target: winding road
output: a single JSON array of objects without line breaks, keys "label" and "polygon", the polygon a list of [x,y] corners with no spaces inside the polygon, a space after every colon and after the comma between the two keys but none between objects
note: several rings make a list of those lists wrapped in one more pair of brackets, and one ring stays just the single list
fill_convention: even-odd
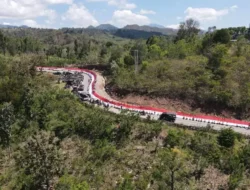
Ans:
[{"label": "winding road", "polygon": [[[49,72],[53,73],[58,72],[62,73],[67,71],[68,72],[80,72],[84,75],[84,79],[82,83],[84,86],[84,93],[89,94],[92,99],[101,101],[104,104],[109,105],[109,111],[119,114],[122,109],[138,112],[144,111],[148,115],[153,119],[158,120],[160,115],[164,112],[168,112],[169,110],[162,109],[143,106],[138,106],[122,103],[112,99],[106,92],[104,87],[105,85],[105,81],[103,77],[99,74],[93,71],[88,70],[84,69],[74,68],[45,67],[37,67],[38,72],[39,71]],[[216,130],[220,130],[224,128],[231,128],[235,131],[241,133],[245,135],[250,135],[250,130],[249,126],[250,122],[223,118],[203,115],[193,115],[181,112],[177,112],[177,118],[175,122],[177,124],[181,124],[186,126],[201,127],[206,127],[208,124]],[[148,116],[140,116],[145,118]]]}]

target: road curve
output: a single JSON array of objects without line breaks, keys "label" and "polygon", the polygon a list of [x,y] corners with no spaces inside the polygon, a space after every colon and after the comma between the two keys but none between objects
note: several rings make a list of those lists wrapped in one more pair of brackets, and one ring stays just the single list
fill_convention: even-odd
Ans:
[{"label": "road curve", "polygon": [[[109,110],[116,113],[120,113],[120,110],[124,109],[137,112],[145,111],[146,114],[150,115],[152,119],[158,119],[160,115],[164,112],[169,112],[170,110],[163,109],[150,107],[146,106],[139,106],[122,103],[107,97],[103,95],[102,90],[104,91],[106,89],[100,89],[100,84],[97,84],[97,74],[93,71],[84,69],[74,68],[47,67],[37,67],[37,71],[53,72],[52,73],[58,72],[62,73],[63,72],[80,72],[85,75],[83,83],[84,83],[84,86],[89,86],[86,88],[84,88],[91,97],[92,99],[101,101],[103,104],[107,104],[110,108]],[[206,127],[209,123],[215,130],[219,130],[223,128],[233,128],[237,132],[247,135],[250,135],[250,127],[249,129],[250,122],[238,120],[221,118],[217,117],[202,115],[194,115],[181,112],[177,112],[177,118],[175,123],[180,124],[187,125],[185,126]]]}]

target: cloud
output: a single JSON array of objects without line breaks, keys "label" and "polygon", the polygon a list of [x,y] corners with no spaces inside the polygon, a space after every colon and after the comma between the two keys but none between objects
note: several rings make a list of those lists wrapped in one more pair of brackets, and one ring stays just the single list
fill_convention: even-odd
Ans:
[{"label": "cloud", "polygon": [[28,18],[34,18],[41,15],[41,13],[40,12],[46,8],[45,5],[38,2],[29,0],[30,1],[23,2],[25,1],[9,0],[4,0],[1,2],[0,17],[1,18],[17,19]]},{"label": "cloud", "polygon": [[49,19],[55,18],[56,16],[56,11],[51,9],[48,9],[49,4],[64,3],[69,3],[73,0],[0,0],[2,9],[1,7],[0,12],[0,18],[7,19],[18,19],[16,20],[25,19],[33,19],[37,17],[44,16],[49,17]]},{"label": "cloud", "polygon": [[232,11],[234,11],[239,7],[237,5],[234,5],[230,7],[231,12]]},{"label": "cloud", "polygon": [[157,13],[151,10],[147,10],[141,9],[140,12],[140,14],[144,15],[149,14],[153,14],[153,15]]},{"label": "cloud", "polygon": [[185,12],[187,14],[186,19],[192,18],[199,21],[209,21],[216,20],[220,17],[228,14],[229,12],[229,10],[228,9],[216,10],[212,8],[196,8],[188,7]]},{"label": "cloud", "polygon": [[72,4],[69,8],[67,12],[62,16],[62,20],[65,21],[71,21],[73,22],[75,27],[86,27],[90,25],[96,26],[97,24],[98,26],[98,22],[85,6],[82,4]]},{"label": "cloud", "polygon": [[29,19],[25,19],[27,20],[22,21],[22,24],[33,28],[42,28],[42,26],[40,26],[35,20]]},{"label": "cloud", "polygon": [[50,4],[72,4],[73,2],[73,0],[46,0],[44,1]]},{"label": "cloud", "polygon": [[199,21],[212,21],[216,20],[221,17],[226,15],[229,14],[230,11],[233,11],[239,7],[236,5],[235,5],[231,7],[230,8],[218,10],[211,8],[196,8],[188,7],[185,11],[186,16],[185,18],[187,19],[192,18]]},{"label": "cloud", "polygon": [[145,25],[150,24],[150,20],[147,16],[139,14],[136,14],[134,13],[130,10],[116,10],[113,14],[111,22],[111,24],[122,27],[123,26],[131,24]]},{"label": "cloud", "polygon": [[172,25],[167,25],[166,28],[179,29],[180,24],[174,24]]},{"label": "cloud", "polygon": [[89,2],[106,2],[109,4],[107,5],[115,6],[121,9],[135,9],[137,7],[136,4],[132,3],[130,3],[126,0],[86,0]]},{"label": "cloud", "polygon": [[181,20],[183,18],[179,16],[175,18],[178,20]]}]

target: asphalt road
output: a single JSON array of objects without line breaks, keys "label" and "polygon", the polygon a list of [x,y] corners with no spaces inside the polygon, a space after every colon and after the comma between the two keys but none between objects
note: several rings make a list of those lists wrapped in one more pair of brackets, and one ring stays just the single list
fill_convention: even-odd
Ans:
[{"label": "asphalt road", "polygon": [[[201,122],[189,120],[185,120],[181,118],[177,118],[175,122],[177,124],[181,124],[186,126],[201,127],[207,127],[208,123],[204,122]],[[242,134],[249,135],[250,135],[250,130],[244,129],[246,128],[234,127],[226,126],[215,124],[210,124],[211,127],[216,130],[220,130],[226,128],[231,128],[235,131]],[[84,80],[82,83],[84,86],[84,93],[88,93],[88,88],[90,83],[89,82],[91,78],[88,75],[83,73],[84,75]],[[111,107],[109,107],[108,111],[114,112],[114,113],[118,114],[122,111],[121,110]],[[151,119],[158,120],[159,116],[160,115],[150,115]],[[98,89],[98,91],[104,91],[105,91],[104,87],[103,89]],[[146,118],[148,116],[141,116],[142,118]],[[96,88],[98,88],[98,81],[96,85]],[[102,92],[104,93],[106,92]],[[110,97],[109,99],[111,99]]]},{"label": "asphalt road", "polygon": [[89,75],[83,73],[84,77],[84,81],[82,83],[84,86],[84,93],[89,93],[89,82],[91,79],[89,76]]}]

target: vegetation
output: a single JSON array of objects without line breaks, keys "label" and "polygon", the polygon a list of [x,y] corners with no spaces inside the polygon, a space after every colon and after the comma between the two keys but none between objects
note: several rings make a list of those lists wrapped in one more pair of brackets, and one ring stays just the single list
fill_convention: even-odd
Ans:
[{"label": "vegetation", "polygon": [[[28,30],[8,29],[2,31],[0,37],[0,184],[1,190],[48,189],[64,190],[113,189],[168,189],[172,190],[193,189],[250,189],[250,147],[249,140],[241,135],[227,129],[217,133],[208,131],[193,131],[182,129],[177,126],[154,121],[140,119],[137,115],[126,113],[116,115],[88,104],[84,104],[69,92],[56,86],[57,79],[54,75],[40,73],[35,70],[36,65],[50,65],[59,66],[76,63],[82,66],[92,63],[106,66],[106,73],[116,87],[131,92],[160,96],[177,97],[183,100],[194,100],[197,104],[223,106],[232,109],[242,117],[248,117],[248,112],[250,96],[249,91],[249,46],[246,39],[247,35],[242,33],[237,42],[233,43],[228,40],[228,32],[230,37],[232,29],[224,30],[212,30],[203,36],[199,36],[196,20],[183,23],[192,27],[184,26],[175,39],[164,36],[153,36],[146,40],[130,40],[113,37],[109,34],[80,34],[77,29],[47,30],[26,29]],[[139,50],[139,59],[140,67],[138,75],[134,75],[133,54],[134,50]]]}]

